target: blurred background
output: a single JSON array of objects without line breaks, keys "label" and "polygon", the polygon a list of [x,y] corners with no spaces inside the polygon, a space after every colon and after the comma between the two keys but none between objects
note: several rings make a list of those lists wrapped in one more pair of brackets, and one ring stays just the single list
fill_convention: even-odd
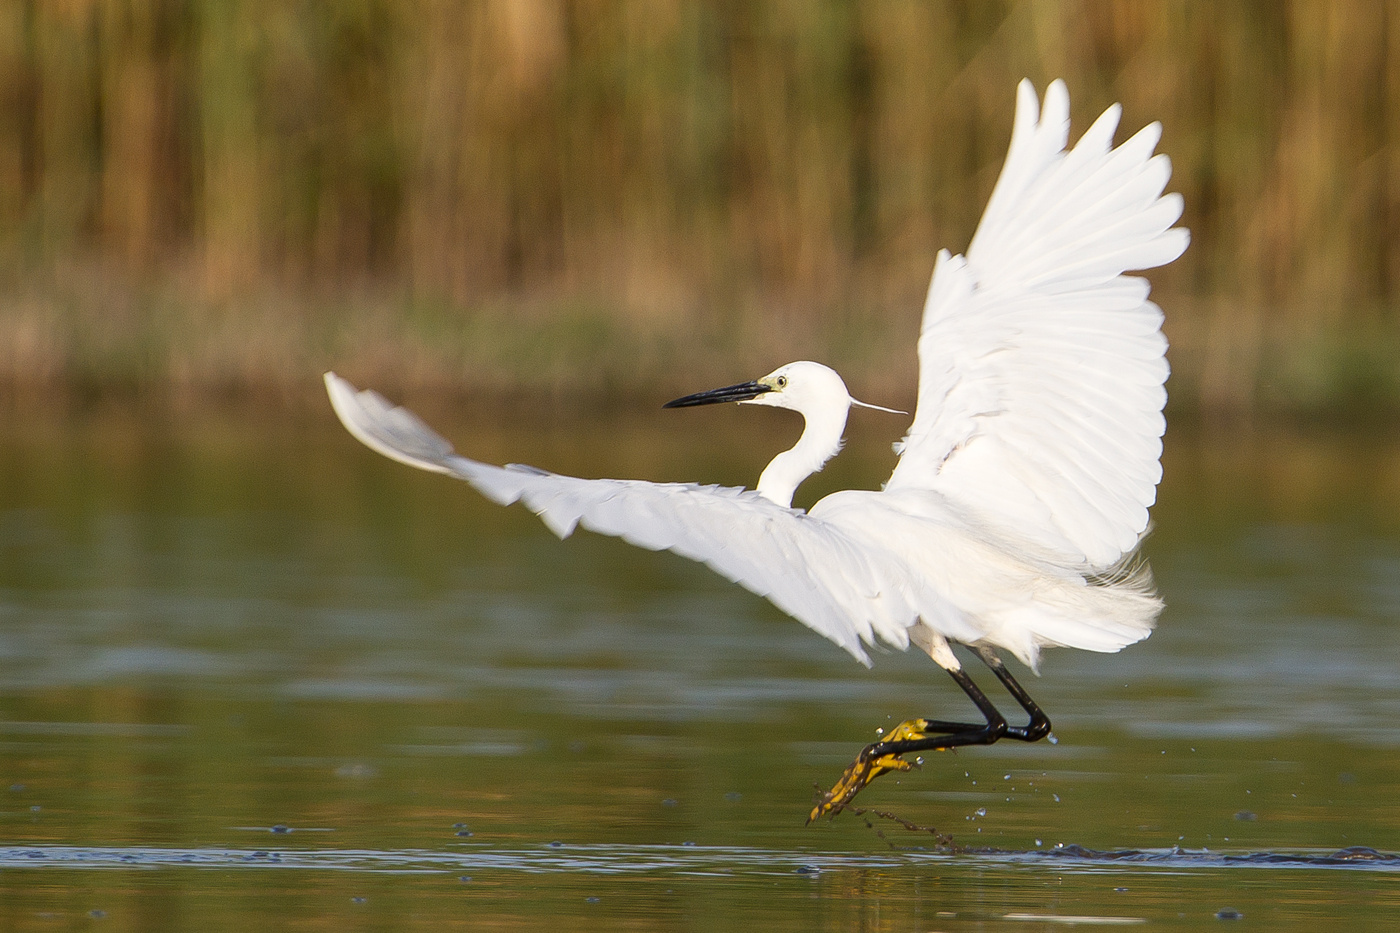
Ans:
[{"label": "blurred background", "polygon": [[[738,0],[3,0],[0,4],[0,929],[225,929],[445,929],[469,916],[475,928],[599,930],[1018,930],[1039,915],[1180,928],[1244,914],[1261,930],[1400,929],[1395,860],[1343,872],[1234,867],[1214,855],[1400,846],[1400,241],[1400,0],[1078,2]],[[861,801],[987,850],[981,857],[929,862],[911,852],[930,838],[854,817],[805,830],[809,802],[875,733],[909,715],[964,716],[963,694],[916,655],[880,655],[873,671],[701,565],[584,533],[560,545],[529,515],[363,450],[333,419],[319,377],[329,367],[410,404],[472,455],[586,475],[746,484],[800,429],[790,413],[716,406],[678,416],[661,402],[810,357],[837,366],[860,399],[912,409],[920,307],[938,248],[965,249],[1003,162],[1019,79],[1068,82],[1075,138],[1115,100],[1125,108],[1118,140],[1159,119],[1194,242],[1182,259],[1150,274],[1171,342],[1170,422],[1148,556],[1168,607],[1153,638],[1118,655],[1050,651],[1031,691],[1055,720],[1059,745],[1003,743],[882,780]],[[837,488],[878,488],[908,419],[868,411],[851,418],[848,449],[798,492],[800,507]],[[1060,844],[1189,853],[1166,867],[1072,863],[1053,854]]]},{"label": "blurred background", "polygon": [[1400,3],[1372,2],[791,2],[346,0],[330,4],[256,0],[14,0],[0,6],[0,405],[32,405],[36,399],[313,399],[320,370],[331,366],[391,390],[541,396],[606,403],[647,384],[645,403],[810,356],[838,366],[857,391],[894,405],[913,401],[917,316],[937,248],[965,249],[1006,152],[1017,80],[1067,80],[1077,135],[1114,100],[1125,106],[1120,138],[1159,119],[1194,243],[1182,261],[1150,275],[1167,316],[1175,413],[1329,415],[1400,408],[1400,244],[1389,234],[1400,213]]}]

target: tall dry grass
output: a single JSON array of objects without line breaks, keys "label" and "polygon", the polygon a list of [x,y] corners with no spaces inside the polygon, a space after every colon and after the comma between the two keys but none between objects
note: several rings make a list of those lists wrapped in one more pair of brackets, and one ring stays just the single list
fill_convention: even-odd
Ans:
[{"label": "tall dry grass", "polygon": [[909,395],[918,305],[936,249],[965,247],[1005,151],[1016,80],[1066,78],[1078,127],[1120,99],[1129,129],[1159,118],[1195,240],[1187,258],[1153,276],[1170,321],[1176,400],[1228,409],[1398,402],[1400,246],[1400,2],[1320,2],[800,2],[347,0],[328,4],[251,0],[20,0],[0,6],[0,376],[6,384],[218,388],[296,387],[329,362],[408,383],[605,391],[675,374],[738,375],[803,354],[836,361],[858,385]]}]

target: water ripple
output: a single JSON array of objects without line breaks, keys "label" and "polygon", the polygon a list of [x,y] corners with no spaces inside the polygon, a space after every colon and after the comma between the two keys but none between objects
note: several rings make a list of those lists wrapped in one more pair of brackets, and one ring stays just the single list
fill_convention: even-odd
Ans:
[{"label": "water ripple", "polygon": [[1358,846],[1337,851],[1228,853],[1182,849],[1097,851],[1074,845],[1039,851],[977,850],[897,850],[881,854],[812,852],[740,847],[581,845],[553,845],[512,849],[473,847],[460,850],[268,849],[38,846],[0,847],[0,868],[83,868],[87,869],[197,867],[205,869],[272,868],[393,873],[428,873],[496,870],[534,874],[669,874],[699,876],[767,875],[814,875],[839,870],[908,870],[935,863],[995,863],[1020,866],[1042,865],[1056,870],[1140,866],[1177,870],[1213,868],[1313,868],[1400,872],[1400,855]]}]

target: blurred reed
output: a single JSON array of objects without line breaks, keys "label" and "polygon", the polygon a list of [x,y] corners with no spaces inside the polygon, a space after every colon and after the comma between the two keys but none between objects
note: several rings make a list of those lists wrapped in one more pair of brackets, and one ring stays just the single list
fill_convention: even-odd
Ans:
[{"label": "blurred reed", "polygon": [[744,376],[801,355],[822,358],[850,373],[852,385],[887,402],[913,398],[913,334],[935,250],[965,248],[1005,152],[1016,80],[1068,80],[1078,132],[1111,101],[1122,100],[1128,130],[1159,119],[1195,240],[1185,259],[1153,275],[1173,343],[1173,403],[1229,411],[1400,405],[1400,238],[1400,2],[914,2],[797,2],[345,0],[329,4],[242,0],[13,0],[0,10],[0,383],[20,392],[72,386],[200,393],[270,389],[298,395],[326,365],[406,386],[617,394],[659,378],[672,390]]}]

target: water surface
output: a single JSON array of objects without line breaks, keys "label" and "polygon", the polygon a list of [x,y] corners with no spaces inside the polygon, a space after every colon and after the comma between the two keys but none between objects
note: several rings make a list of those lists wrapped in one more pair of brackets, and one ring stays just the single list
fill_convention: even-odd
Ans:
[{"label": "water surface", "polygon": [[[460,484],[389,463],[358,446],[329,421],[234,412],[215,417],[20,417],[0,426],[0,918],[16,930],[98,922],[141,930],[288,927],[865,930],[1054,929],[1091,922],[1183,930],[1237,921],[1241,930],[1394,929],[1399,910],[1400,731],[1400,442],[1381,433],[1171,431],[1149,555],[1169,606],[1154,637],[1115,656],[1049,651],[1039,677],[1022,678],[1053,718],[1058,744],[1011,744],[931,756],[921,771],[876,782],[858,801],[915,827],[867,813],[805,828],[814,785],[828,785],[876,729],[912,716],[969,716],[965,697],[924,657],[884,653],[870,671],[768,605],[693,564],[582,533],[561,545],[525,511],[496,509]],[[433,417],[472,454],[584,474],[747,483],[798,430],[778,412],[632,413],[597,422],[486,422],[443,411]],[[798,495],[800,505],[839,485],[876,486],[889,470],[900,418],[856,417],[847,451]]]}]

